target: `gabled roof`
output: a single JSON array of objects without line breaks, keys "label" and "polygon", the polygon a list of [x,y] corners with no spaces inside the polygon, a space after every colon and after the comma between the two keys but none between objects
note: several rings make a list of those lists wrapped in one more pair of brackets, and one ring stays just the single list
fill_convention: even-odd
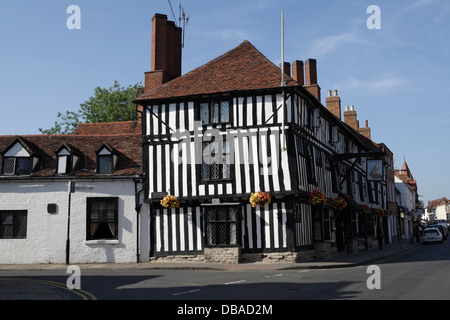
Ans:
[{"label": "gabled roof", "polygon": [[[248,41],[244,40],[240,45],[206,64],[159,87],[152,91],[139,96],[136,101],[182,97],[187,96],[250,90],[256,90],[272,88],[276,88],[281,86],[281,70],[269,60]],[[299,84],[286,74],[285,78],[287,86],[298,86]]]},{"label": "gabled roof", "polygon": [[[31,174],[32,177],[54,177],[57,164],[57,156],[56,152],[64,148],[70,148],[69,152],[76,154],[81,158],[70,175],[81,177],[92,177],[96,175],[97,161],[97,151],[106,145],[113,150],[117,158],[117,165],[111,176],[132,176],[142,174],[142,162],[141,133],[125,133],[121,132],[120,134],[106,134],[102,135],[98,134],[88,135],[34,135],[12,136],[0,136],[0,174],[1,176],[3,161],[3,152],[17,141],[19,141],[33,150],[33,156],[37,157],[41,160],[36,169]],[[111,132],[111,129],[106,124],[102,125],[106,132]],[[116,126],[112,123],[112,127]]]},{"label": "gabled roof", "polygon": [[18,143],[31,155],[29,156],[36,156],[37,152],[37,148],[31,144],[25,141],[25,140],[18,136],[16,136],[10,143],[10,144],[1,150],[0,151],[0,155],[2,155],[2,156],[6,153],[13,147]]}]

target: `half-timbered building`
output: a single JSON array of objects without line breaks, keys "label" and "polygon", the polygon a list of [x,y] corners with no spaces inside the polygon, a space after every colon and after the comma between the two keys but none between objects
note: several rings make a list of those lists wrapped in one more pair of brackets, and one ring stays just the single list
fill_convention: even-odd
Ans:
[{"label": "half-timbered building", "polygon": [[[367,128],[360,128],[351,108],[344,113],[345,121],[341,120],[341,103],[336,91],[326,98],[327,106],[322,105],[315,60],[298,61],[283,66],[285,73],[282,77],[280,68],[271,62],[248,41],[244,41],[235,48],[189,73],[181,75],[181,54],[172,53],[182,48],[178,42],[181,30],[162,15],[155,15],[153,19],[152,70],[145,74],[145,88],[136,101],[142,109],[143,157],[145,176],[145,199],[150,205],[151,257],[179,257],[221,262],[237,262],[247,260],[282,260],[293,261],[329,255],[336,251],[355,250],[358,234],[373,235],[375,220],[361,208],[365,205],[380,209],[385,208],[386,186],[382,170],[380,179],[369,179],[367,172],[367,161],[380,155],[378,146],[367,137]],[[271,196],[270,204],[253,207],[249,200],[252,193],[263,191]],[[173,208],[161,206],[161,200],[168,195],[178,198],[179,205]],[[311,204],[311,193],[315,190],[325,195],[325,203]],[[333,198],[343,198],[347,205],[342,211],[333,206]]]}]

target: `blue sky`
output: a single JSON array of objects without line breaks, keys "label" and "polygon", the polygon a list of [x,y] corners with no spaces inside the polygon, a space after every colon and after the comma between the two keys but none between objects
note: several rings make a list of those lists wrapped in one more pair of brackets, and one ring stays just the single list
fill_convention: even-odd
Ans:
[{"label": "blue sky", "polygon": [[[268,58],[277,65],[281,60],[280,47],[281,9],[285,17],[285,61],[317,59],[319,84],[322,90],[322,101],[324,105],[327,91],[337,89],[343,105],[354,105],[362,127],[368,119],[374,142],[383,142],[394,152],[396,168],[400,168],[405,158],[418,184],[420,199],[425,202],[445,196],[450,198],[450,107],[446,95],[450,90],[450,2],[445,0],[345,0],[327,1],[275,0],[241,1],[183,0],[182,4],[190,19],[186,31],[183,55],[183,74],[219,56],[247,39]],[[58,112],[74,111],[92,95],[96,86],[111,87],[116,79],[123,87],[144,81],[144,72],[150,70],[151,20],[154,13],[163,13],[173,19],[168,0],[94,0],[14,0],[2,0],[0,14],[0,94],[1,100],[0,135],[39,134],[39,128],[52,128]],[[65,23],[70,16],[66,11],[70,5],[78,5],[81,11],[81,30],[69,30]],[[366,9],[371,5],[377,5],[381,11],[380,29],[368,29],[366,22],[371,15]],[[177,20],[179,0],[171,0]]]}]

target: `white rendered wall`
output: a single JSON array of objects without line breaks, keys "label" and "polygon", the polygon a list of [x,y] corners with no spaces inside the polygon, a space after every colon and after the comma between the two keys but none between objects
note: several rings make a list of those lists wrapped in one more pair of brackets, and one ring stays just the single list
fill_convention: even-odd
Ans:
[{"label": "white rendered wall", "polygon": [[[135,186],[133,180],[114,181],[110,180],[102,182],[76,181],[77,189],[71,195],[70,240],[70,250],[69,263],[111,263],[136,262],[137,236],[137,229],[135,203]],[[0,210],[27,210],[27,232],[26,239],[0,239],[0,264],[66,263],[66,248],[68,213],[68,201],[69,197],[67,181],[37,182],[14,182],[0,183]],[[118,241],[86,241],[86,203],[88,197],[118,197]],[[143,229],[140,233],[142,253],[140,261],[148,261],[148,206],[143,205],[140,213]],[[48,203],[56,203],[57,209],[55,214],[46,213]]]}]

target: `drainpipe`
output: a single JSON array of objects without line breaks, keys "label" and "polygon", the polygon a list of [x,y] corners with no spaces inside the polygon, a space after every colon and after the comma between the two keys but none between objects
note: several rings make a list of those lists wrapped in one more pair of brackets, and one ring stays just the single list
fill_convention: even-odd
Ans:
[{"label": "drainpipe", "polygon": [[142,205],[139,200],[140,194],[142,191],[142,189],[138,191],[138,186],[139,180],[135,179],[134,178],[135,190],[135,200],[136,220],[137,229],[136,244],[136,263],[139,263],[140,259],[139,236],[140,238],[140,221],[139,217],[140,211]]},{"label": "drainpipe", "polygon": [[68,206],[68,210],[67,229],[66,248],[66,264],[69,265],[69,259],[70,253],[69,255],[70,249],[70,224],[71,204],[71,195],[75,190],[75,182],[71,181],[69,181],[69,187]]}]

